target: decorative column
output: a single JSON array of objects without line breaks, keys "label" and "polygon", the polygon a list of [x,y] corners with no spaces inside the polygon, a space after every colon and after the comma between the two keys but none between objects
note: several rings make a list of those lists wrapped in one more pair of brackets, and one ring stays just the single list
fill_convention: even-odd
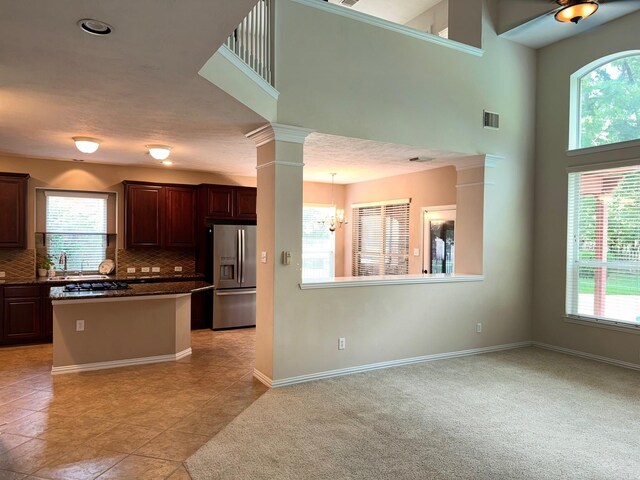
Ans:
[{"label": "decorative column", "polygon": [[270,387],[276,367],[274,361],[275,333],[278,327],[278,309],[286,307],[287,297],[295,293],[301,280],[303,177],[303,145],[306,137],[314,131],[304,128],[273,123],[264,126],[248,134],[247,137],[255,141],[257,148],[257,287],[256,364],[254,376]]}]

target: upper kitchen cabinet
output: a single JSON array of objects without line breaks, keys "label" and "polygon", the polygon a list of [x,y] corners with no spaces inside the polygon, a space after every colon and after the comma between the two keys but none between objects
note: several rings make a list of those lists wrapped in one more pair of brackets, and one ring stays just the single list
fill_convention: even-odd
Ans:
[{"label": "upper kitchen cabinet", "polygon": [[26,248],[27,234],[26,236],[27,220],[27,216],[28,174],[0,173],[0,205],[2,205],[2,215],[0,215],[0,248]]},{"label": "upper kitchen cabinet", "polygon": [[165,188],[166,212],[165,247],[194,247],[196,243],[196,234],[195,230],[196,222],[196,189],[191,187],[184,187],[170,186]]},{"label": "upper kitchen cabinet", "polygon": [[196,188],[186,185],[169,185],[126,181],[125,186],[125,248],[191,248],[196,246]]},{"label": "upper kitchen cabinet", "polygon": [[219,185],[201,185],[204,198],[204,205],[205,217],[213,219],[227,219],[250,220],[256,220],[256,200],[257,194],[256,188],[248,187],[239,187]]}]

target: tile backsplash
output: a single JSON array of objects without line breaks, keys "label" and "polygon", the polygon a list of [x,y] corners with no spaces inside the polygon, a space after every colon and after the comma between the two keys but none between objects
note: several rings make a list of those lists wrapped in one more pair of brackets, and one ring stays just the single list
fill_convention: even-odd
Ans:
[{"label": "tile backsplash", "polygon": [[32,277],[35,275],[35,250],[31,249],[0,249],[0,272],[5,272],[5,278]]},{"label": "tile backsplash", "polygon": [[117,272],[120,274],[127,274],[127,268],[136,268],[136,274],[141,274],[141,268],[150,268],[159,267],[161,272],[154,272],[157,274],[175,274],[174,267],[182,267],[182,274],[193,274],[196,270],[195,254],[193,250],[175,250],[153,249],[119,249],[117,256]]}]

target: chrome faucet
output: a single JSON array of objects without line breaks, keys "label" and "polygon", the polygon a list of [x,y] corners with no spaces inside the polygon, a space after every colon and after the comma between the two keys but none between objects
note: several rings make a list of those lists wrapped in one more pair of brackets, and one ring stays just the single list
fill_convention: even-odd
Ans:
[{"label": "chrome faucet", "polygon": [[63,251],[60,255],[58,261],[60,263],[58,264],[63,266],[63,270],[65,277],[67,273],[67,253]]}]

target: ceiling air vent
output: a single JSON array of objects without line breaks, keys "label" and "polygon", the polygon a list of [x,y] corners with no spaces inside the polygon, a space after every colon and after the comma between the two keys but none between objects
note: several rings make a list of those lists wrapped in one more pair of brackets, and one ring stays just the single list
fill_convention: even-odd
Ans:
[{"label": "ceiling air vent", "polygon": [[360,0],[340,0],[340,4],[348,7],[352,7]]},{"label": "ceiling air vent", "polygon": [[490,112],[485,110],[483,112],[483,124],[484,128],[493,129],[498,130],[500,125],[499,124],[499,113]]}]

